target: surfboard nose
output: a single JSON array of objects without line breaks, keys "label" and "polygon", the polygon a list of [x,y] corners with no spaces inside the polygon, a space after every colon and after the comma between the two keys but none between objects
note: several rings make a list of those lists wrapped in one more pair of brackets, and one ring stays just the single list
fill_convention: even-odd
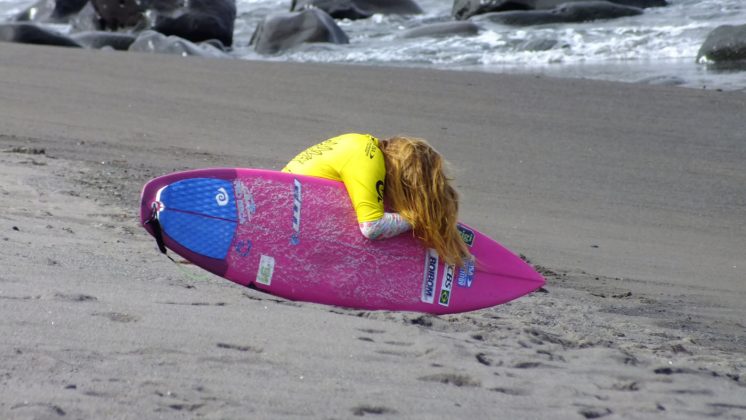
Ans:
[{"label": "surfboard nose", "polygon": [[236,201],[232,182],[226,180],[213,178],[189,178],[179,180],[156,189],[157,185],[144,188],[141,211],[143,222],[155,212],[163,232],[168,238],[190,251],[209,258],[222,259],[226,257],[235,234],[237,223]]}]

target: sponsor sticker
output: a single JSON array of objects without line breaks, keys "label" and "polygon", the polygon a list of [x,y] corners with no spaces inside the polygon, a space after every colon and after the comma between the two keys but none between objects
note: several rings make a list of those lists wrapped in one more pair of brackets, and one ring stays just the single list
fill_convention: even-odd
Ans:
[{"label": "sponsor sticker", "polygon": [[272,278],[275,264],[275,260],[273,257],[265,255],[261,255],[260,258],[259,268],[257,273],[256,282],[265,285],[270,286]]},{"label": "sponsor sticker", "polygon": [[465,242],[467,246],[471,247],[473,244],[475,236],[474,232],[470,229],[458,223],[457,228],[462,239]]},{"label": "sponsor sticker", "polygon": [[472,284],[474,276],[475,265],[473,260],[469,259],[464,261],[464,266],[459,269],[457,283],[459,287],[469,288]]},{"label": "sponsor sticker", "polygon": [[291,245],[297,245],[300,241],[299,237],[300,231],[301,214],[302,198],[302,186],[301,182],[294,178],[293,197],[293,215],[292,226],[294,232],[291,237]]},{"label": "sponsor sticker", "polygon": [[439,257],[437,253],[434,249],[428,249],[425,258],[425,266],[422,290],[421,301],[427,303],[433,303],[436,289],[438,265]]},{"label": "sponsor sticker", "polygon": [[252,246],[252,242],[249,240],[239,240],[235,245],[235,250],[237,254],[241,257],[247,257],[250,253]]},{"label": "sponsor sticker", "polygon": [[234,182],[234,190],[237,203],[237,210],[240,224],[244,224],[252,219],[250,217],[256,213],[256,207],[253,196],[251,192],[242,181],[236,179]]},{"label": "sponsor sticker", "polygon": [[216,202],[218,206],[224,206],[228,204],[229,200],[228,194],[224,187],[220,187],[215,197]]},{"label": "sponsor sticker", "polygon": [[445,267],[445,272],[440,291],[439,300],[439,304],[447,307],[449,304],[451,296],[454,277],[455,267],[454,265],[449,265]]}]

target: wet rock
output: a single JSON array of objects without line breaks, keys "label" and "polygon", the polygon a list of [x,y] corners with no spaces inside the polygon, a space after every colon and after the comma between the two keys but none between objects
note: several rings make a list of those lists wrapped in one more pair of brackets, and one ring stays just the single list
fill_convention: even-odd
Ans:
[{"label": "wet rock", "polygon": [[[596,0],[454,0],[452,11],[452,16],[458,20],[462,20],[467,19],[472,16],[495,12],[512,11],[520,11],[543,10],[553,9],[563,4],[572,3],[588,3]],[[667,5],[667,0],[609,0],[609,2],[619,5],[641,8],[658,7]]]},{"label": "wet rock", "polygon": [[236,15],[236,7],[235,0],[191,0],[185,9],[175,12],[175,17],[161,16],[157,19],[153,29],[165,35],[177,36],[192,42],[200,42],[214,39],[219,40],[224,46],[231,46],[233,42],[233,34]]},{"label": "wet rock", "polygon": [[481,20],[487,20],[495,23],[514,26],[527,26],[558,23],[576,23],[596,20],[607,19],[638,15],[642,13],[642,9],[634,7],[619,5],[604,1],[566,3],[548,11],[539,10],[525,11],[515,11],[488,13],[474,19]]},{"label": "wet rock", "polygon": [[382,14],[386,15],[397,14],[404,15],[419,14],[423,12],[419,5],[412,0],[293,0],[291,7],[291,11],[297,11],[316,8],[324,11],[332,17],[336,19],[348,19],[352,20],[368,18],[374,14]]},{"label": "wet rock", "polygon": [[0,41],[42,45],[73,47],[81,47],[81,45],[69,37],[61,33],[30,23],[8,23],[4,24],[0,24]]},{"label": "wet rock", "polygon": [[425,25],[405,31],[401,35],[402,38],[432,37],[451,36],[457,35],[464,36],[473,36],[478,34],[480,27],[472,22],[444,22]]},{"label": "wet rock", "polygon": [[15,16],[14,20],[21,22],[27,21],[36,22],[63,22],[73,15],[79,12],[88,2],[88,0],[40,0],[35,3]]},{"label": "wet rock", "polygon": [[145,14],[145,10],[138,0],[90,0],[93,6],[99,19],[98,23],[100,29],[113,30],[117,30],[123,28],[132,28],[138,26],[144,26],[146,21]]},{"label": "wet rock", "polygon": [[318,9],[311,9],[298,12],[289,12],[270,15],[259,25],[252,36],[251,43],[259,54],[274,54],[304,43],[323,42],[338,44],[345,44],[350,41],[344,32],[326,12]]},{"label": "wet rock", "polygon": [[739,61],[746,60],[746,24],[737,26],[729,25],[719,26],[709,33],[699,50],[696,59],[700,63]]}]

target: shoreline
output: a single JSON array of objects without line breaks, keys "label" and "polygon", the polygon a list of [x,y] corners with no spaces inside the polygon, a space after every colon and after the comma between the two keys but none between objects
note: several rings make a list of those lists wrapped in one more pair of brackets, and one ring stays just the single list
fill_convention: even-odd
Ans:
[{"label": "shoreline", "polygon": [[[0,221],[0,285],[2,353],[0,412],[10,418],[114,416],[120,418],[201,416],[219,418],[247,416],[344,418],[369,414],[385,418],[493,418],[498,407],[505,416],[543,418],[647,417],[683,418],[744,417],[744,285],[740,268],[746,266],[741,198],[746,184],[741,167],[746,151],[741,129],[745,104],[741,94],[614,83],[394,69],[233,62],[56,49],[0,44],[5,60],[0,65],[0,106],[0,192],[5,208]],[[443,317],[406,313],[357,311],[279,300],[197,271],[197,282],[160,255],[137,221],[138,190],[147,179],[180,169],[214,166],[245,166],[275,169],[312,141],[352,129],[389,135],[406,132],[428,138],[451,161],[463,201],[461,218],[537,264],[548,279],[546,290],[491,309]]]}]

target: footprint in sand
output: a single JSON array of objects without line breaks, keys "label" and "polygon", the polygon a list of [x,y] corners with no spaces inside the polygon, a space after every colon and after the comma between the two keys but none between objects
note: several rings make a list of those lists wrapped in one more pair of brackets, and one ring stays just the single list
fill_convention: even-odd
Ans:
[{"label": "footprint in sand", "polygon": [[57,293],[54,295],[54,299],[59,300],[73,302],[91,302],[99,300],[94,296],[83,294],[69,294]]},{"label": "footprint in sand", "polygon": [[355,416],[363,416],[367,414],[381,415],[388,414],[397,414],[396,410],[391,409],[387,407],[381,406],[377,406],[364,404],[356,407],[352,408],[352,411]]},{"label": "footprint in sand", "polygon": [[432,382],[436,382],[453,385],[459,387],[480,387],[481,383],[467,375],[450,373],[440,373],[436,374],[428,375],[417,378],[421,381]]},{"label": "footprint in sand", "polygon": [[114,312],[95,312],[91,314],[94,316],[101,316],[106,318],[110,320],[110,321],[123,323],[136,322],[140,319],[138,316],[124,313]]}]

